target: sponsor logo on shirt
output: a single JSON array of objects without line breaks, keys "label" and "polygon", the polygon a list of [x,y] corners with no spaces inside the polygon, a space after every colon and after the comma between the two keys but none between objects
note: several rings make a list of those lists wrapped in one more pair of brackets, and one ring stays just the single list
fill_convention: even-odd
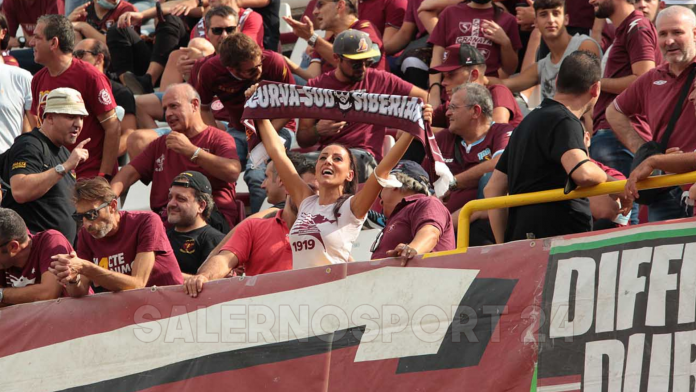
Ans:
[{"label": "sponsor logo on shirt", "polygon": [[193,239],[187,239],[185,243],[182,246],[179,251],[186,254],[191,254],[195,253],[195,240]]},{"label": "sponsor logo on shirt", "polygon": [[156,159],[155,164],[155,169],[153,169],[157,172],[161,172],[164,170],[163,165],[164,167],[165,155],[163,154],[158,158]]},{"label": "sponsor logo on shirt", "polygon": [[658,81],[654,81],[653,84],[656,85],[660,86],[665,84],[668,82],[664,80],[656,80]]},{"label": "sponsor logo on shirt", "polygon": [[640,19],[634,19],[629,25],[628,33],[630,33],[633,28],[639,23]]},{"label": "sponsor logo on shirt", "polygon": [[444,161],[446,163],[452,163],[454,160],[450,158],[445,158]]},{"label": "sponsor logo on shirt", "polygon": [[117,253],[119,254],[104,257],[100,258],[93,258],[93,262],[98,265],[102,268],[106,269],[120,273],[127,274],[131,274],[131,264],[126,262],[124,257],[124,253]]},{"label": "sponsor logo on shirt", "polygon": [[443,63],[448,59],[449,53],[450,52],[446,51],[444,53],[443,51],[442,61]]},{"label": "sponsor logo on shirt", "polygon": [[25,168],[26,168],[27,163],[24,161],[19,161],[21,162],[16,162],[12,164],[12,170],[20,169]]},{"label": "sponsor logo on shirt", "polygon": [[103,105],[107,106],[112,104],[111,94],[105,89],[103,89],[99,92],[98,97],[98,101]]},{"label": "sponsor logo on shirt", "polygon": [[490,160],[491,155],[491,151],[490,148],[486,148],[486,149],[482,151],[477,154],[479,161]]}]

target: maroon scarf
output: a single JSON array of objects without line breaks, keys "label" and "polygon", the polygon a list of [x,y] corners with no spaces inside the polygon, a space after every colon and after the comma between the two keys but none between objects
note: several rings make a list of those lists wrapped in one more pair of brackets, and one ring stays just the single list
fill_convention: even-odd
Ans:
[{"label": "maroon scarf", "polygon": [[[333,90],[263,81],[254,94],[246,101],[243,120],[289,118],[303,118],[322,119],[373,124],[402,130],[412,135],[425,147],[427,167],[431,179],[445,176],[436,182],[436,193],[440,194],[438,183],[446,182],[445,191],[452,177],[444,162],[443,157],[436,142],[429,123],[422,121],[422,100],[415,97]],[[250,152],[261,142],[252,121],[243,121],[247,127],[247,136]]]}]

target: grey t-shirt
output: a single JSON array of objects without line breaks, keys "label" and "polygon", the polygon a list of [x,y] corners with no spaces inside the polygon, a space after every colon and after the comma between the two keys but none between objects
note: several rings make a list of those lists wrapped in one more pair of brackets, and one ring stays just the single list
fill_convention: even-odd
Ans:
[{"label": "grey t-shirt", "polygon": [[589,36],[581,34],[576,34],[571,39],[565,51],[561,60],[555,64],[551,62],[551,52],[544,58],[538,61],[538,73],[540,82],[542,99],[551,98],[555,95],[555,85],[556,77],[559,71],[562,61],[569,55],[577,50],[585,40],[592,40],[602,52],[600,46]]}]

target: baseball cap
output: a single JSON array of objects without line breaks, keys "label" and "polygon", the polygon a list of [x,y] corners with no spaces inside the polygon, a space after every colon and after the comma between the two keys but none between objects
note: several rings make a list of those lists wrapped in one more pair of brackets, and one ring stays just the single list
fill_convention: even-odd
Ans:
[{"label": "baseball cap", "polygon": [[[413,161],[407,160],[401,160],[390,172],[389,180],[391,180],[395,173],[400,173],[416,181],[423,185],[426,189],[430,189],[430,184],[429,175],[422,166],[417,163]],[[401,187],[400,181],[397,187],[395,182],[393,186],[387,186],[394,188]],[[395,176],[393,179],[396,180]]]},{"label": "baseball cap", "polygon": [[89,114],[85,108],[84,101],[79,91],[69,88],[58,88],[51,91],[46,98],[46,102],[44,110],[43,116],[48,113],[68,114],[86,116]]},{"label": "baseball cap", "polygon": [[443,72],[448,72],[466,66],[485,64],[485,59],[479,50],[472,46],[467,44],[455,44],[447,47],[443,55],[443,63],[430,69],[429,73],[433,74]]},{"label": "baseball cap", "polygon": [[380,56],[381,53],[377,46],[371,40],[368,34],[354,29],[348,29],[338,34],[335,39],[333,45],[333,49],[334,53],[353,60],[358,60],[371,58]]},{"label": "baseball cap", "polygon": [[[194,189],[207,194],[212,194],[212,188],[210,183],[207,177],[201,173],[197,171],[186,171],[175,177],[175,178],[171,185],[174,186],[180,186]],[[186,177],[189,182],[179,181],[176,180],[180,177]]]}]

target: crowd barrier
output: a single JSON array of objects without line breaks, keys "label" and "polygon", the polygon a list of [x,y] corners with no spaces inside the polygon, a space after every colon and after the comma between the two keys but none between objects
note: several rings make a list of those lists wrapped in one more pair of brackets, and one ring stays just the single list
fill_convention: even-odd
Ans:
[{"label": "crowd barrier", "polygon": [[392,259],[344,264],[256,276],[226,279],[207,283],[198,298],[186,297],[181,286],[159,287],[71,299],[67,298],[0,309],[0,380],[3,391],[386,391],[525,391],[552,392],[575,391],[693,391],[696,368],[692,353],[696,344],[696,220],[690,219],[583,234],[428,254],[401,267]]}]

